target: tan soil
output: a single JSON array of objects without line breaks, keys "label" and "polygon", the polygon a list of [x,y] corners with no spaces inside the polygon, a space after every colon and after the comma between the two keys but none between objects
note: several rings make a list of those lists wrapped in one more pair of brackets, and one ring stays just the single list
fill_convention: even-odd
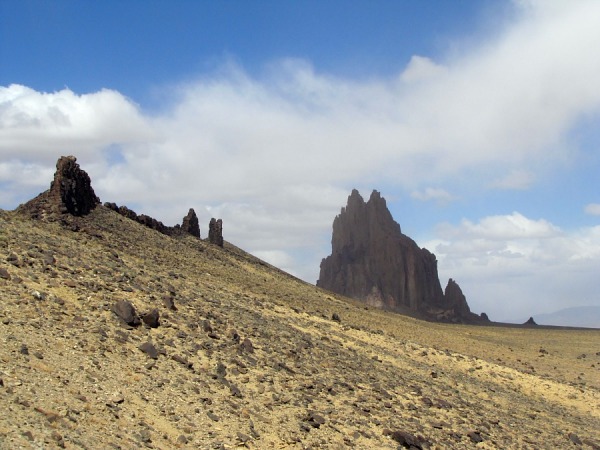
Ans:
[{"label": "tan soil", "polygon": [[[225,250],[190,237],[171,238],[146,228],[100,206],[84,219],[49,222],[31,220],[14,212],[0,211],[0,266],[11,278],[0,277],[0,448],[124,448],[291,448],[372,449],[399,448],[390,432],[403,431],[417,437],[422,448],[597,448],[600,444],[600,330],[487,327],[435,324],[370,308],[295,279],[226,243]],[[130,300],[141,314],[158,307],[161,324],[158,328],[128,327],[110,310],[117,300]],[[162,352],[155,361],[138,349],[139,345],[150,340]],[[173,297],[177,311],[167,310],[161,297]],[[241,347],[245,338],[252,342],[253,354]],[[205,323],[213,328],[212,338],[204,328]],[[331,320],[336,312],[342,321]]]}]

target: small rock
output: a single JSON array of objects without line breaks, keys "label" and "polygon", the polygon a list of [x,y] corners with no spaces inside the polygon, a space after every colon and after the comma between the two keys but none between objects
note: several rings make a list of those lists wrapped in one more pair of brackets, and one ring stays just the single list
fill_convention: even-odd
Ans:
[{"label": "small rock", "polygon": [[150,357],[154,359],[158,358],[159,353],[155,346],[150,342],[146,342],[144,343],[143,343],[138,347],[141,351],[145,353]]},{"label": "small rock", "polygon": [[238,439],[244,444],[250,441],[251,439],[251,437],[243,433],[239,432],[237,432]]},{"label": "small rock", "polygon": [[582,445],[582,442],[580,438],[574,433],[569,433],[568,435],[569,439],[573,444],[578,445]]},{"label": "small rock", "polygon": [[11,278],[9,273],[5,268],[1,268],[0,266],[0,278],[10,280]]},{"label": "small rock", "polygon": [[112,404],[120,404],[124,402],[126,400],[125,399],[122,393],[118,392],[116,392],[110,397],[109,402]]},{"label": "small rock", "polygon": [[318,428],[325,423],[325,418],[322,416],[318,414],[313,411],[309,411],[308,415],[306,416],[305,420],[308,424],[314,428]]},{"label": "small rock", "polygon": [[193,364],[193,363],[190,362],[185,358],[179,355],[176,354],[171,357],[174,361],[178,362],[183,365],[189,368],[192,368]]},{"label": "small rock", "polygon": [[134,307],[129,301],[124,300],[120,300],[115,303],[112,309],[115,314],[120,318],[127,324],[132,326],[136,326],[140,324],[140,320]]},{"label": "small rock", "polygon": [[221,419],[218,416],[213,413],[209,411],[208,410],[207,415],[211,420],[217,422]]},{"label": "small rock", "polygon": [[160,325],[159,318],[159,313],[158,309],[153,309],[153,310],[147,313],[142,316],[142,319],[145,324],[151,328],[156,328]]},{"label": "small rock", "polygon": [[230,391],[231,395],[235,397],[241,398],[243,397],[241,392],[239,388],[233,384],[230,384]]},{"label": "small rock", "polygon": [[30,432],[32,431],[26,431],[22,433],[22,436],[26,437],[29,441],[34,441],[34,438],[32,433]]},{"label": "small rock", "polygon": [[420,440],[415,436],[405,431],[400,430],[396,430],[391,432],[390,437],[395,441],[399,443],[402,447],[418,449],[422,450],[422,446]]},{"label": "small rock", "polygon": [[483,442],[483,439],[479,431],[474,430],[469,432],[468,431],[467,435],[470,439],[472,442],[476,443]]},{"label": "small rock", "polygon": [[203,320],[201,323],[201,324],[203,331],[208,333],[213,331],[213,329],[211,325],[209,320]]},{"label": "small rock", "polygon": [[188,443],[188,440],[186,436],[182,434],[177,439],[177,443],[182,444],[184,445]]},{"label": "small rock", "polygon": [[340,323],[341,321],[341,319],[338,313],[333,313],[331,319],[333,321]]},{"label": "small rock", "polygon": [[19,352],[24,355],[29,355],[29,350],[26,344],[22,344],[20,349]]},{"label": "small rock", "polygon": [[240,350],[246,353],[254,353],[254,348],[252,343],[249,338],[245,338],[243,342],[240,345]]},{"label": "small rock", "polygon": [[164,307],[170,310],[176,311],[177,309],[175,305],[174,300],[172,296],[171,296],[166,295],[162,296],[162,302]]}]

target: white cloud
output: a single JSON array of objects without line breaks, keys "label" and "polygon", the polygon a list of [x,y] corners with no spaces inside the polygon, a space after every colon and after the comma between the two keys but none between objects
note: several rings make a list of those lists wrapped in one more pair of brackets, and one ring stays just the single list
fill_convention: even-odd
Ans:
[{"label": "white cloud", "polygon": [[590,203],[585,206],[584,210],[586,214],[597,216],[600,216],[600,204],[596,203]]},{"label": "white cloud", "polygon": [[490,187],[498,189],[517,190],[524,190],[530,187],[535,180],[534,175],[530,172],[525,170],[521,170],[515,169],[503,177],[496,180],[491,183]]},{"label": "white cloud", "polygon": [[415,55],[413,55],[407,66],[400,76],[400,80],[407,83],[414,83],[414,82],[427,80],[445,74],[447,70],[447,68],[439,64],[426,57]]},{"label": "white cloud", "polygon": [[446,204],[456,199],[455,197],[445,190],[440,188],[435,188],[429,187],[421,191],[414,191],[410,194],[412,198],[422,201],[435,201],[441,204]]},{"label": "white cloud", "polygon": [[586,304],[600,304],[600,300],[594,287],[600,268],[600,227],[593,227],[567,232],[544,220],[533,220],[515,212],[510,215],[486,217],[475,223],[464,219],[458,226],[446,224],[437,229],[438,238],[424,244],[438,256],[441,280],[452,276],[462,285],[471,307],[476,311],[485,311],[494,319],[528,317],[539,312],[551,312],[565,307]]}]

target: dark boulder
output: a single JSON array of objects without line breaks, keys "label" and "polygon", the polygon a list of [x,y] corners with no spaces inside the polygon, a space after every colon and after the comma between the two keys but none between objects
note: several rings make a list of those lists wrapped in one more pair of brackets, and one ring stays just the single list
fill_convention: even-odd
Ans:
[{"label": "dark boulder", "polygon": [[114,304],[112,309],[115,314],[122,320],[127,324],[132,326],[136,326],[140,324],[140,319],[133,305],[129,301],[123,300],[119,300]]},{"label": "dark boulder", "polygon": [[142,320],[144,324],[151,328],[157,328],[160,324],[160,320],[159,322],[160,317],[158,309],[154,309],[149,312],[142,315]]}]

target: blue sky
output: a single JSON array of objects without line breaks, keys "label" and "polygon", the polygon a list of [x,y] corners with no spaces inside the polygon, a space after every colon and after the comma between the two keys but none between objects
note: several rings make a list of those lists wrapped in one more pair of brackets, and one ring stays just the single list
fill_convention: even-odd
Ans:
[{"label": "blue sky", "polygon": [[367,199],[372,189],[379,190],[405,233],[437,254],[442,286],[450,276],[459,282],[474,312],[486,311],[493,319],[525,320],[531,314],[550,312],[564,307],[600,304],[597,277],[600,267],[600,131],[600,63],[594,50],[600,47],[600,4],[595,1],[498,0],[421,2],[409,1],[214,1],[4,1],[0,2],[0,208],[10,209],[47,188],[57,156],[73,153],[91,176],[100,199],[126,205],[171,224],[179,222],[189,207],[194,207],[205,225],[213,215],[224,218],[224,238],[313,283],[318,277],[319,261],[330,252],[331,223],[354,187]]}]

